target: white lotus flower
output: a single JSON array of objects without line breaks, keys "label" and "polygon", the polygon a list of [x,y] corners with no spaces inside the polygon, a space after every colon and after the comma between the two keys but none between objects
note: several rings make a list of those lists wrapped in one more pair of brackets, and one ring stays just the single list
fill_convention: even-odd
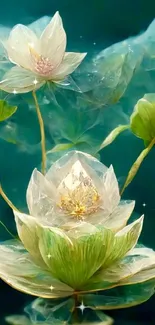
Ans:
[{"label": "white lotus flower", "polygon": [[66,35],[61,18],[58,12],[56,13],[39,38],[31,29],[23,25],[16,25],[12,30],[8,39],[4,44],[8,54],[9,60],[16,65],[5,74],[2,81],[0,83],[0,88],[5,91],[11,93],[25,93],[41,87],[45,82],[49,81],[58,83],[63,80],[77,68],[86,55],[86,53],[65,52],[66,48]]},{"label": "white lotus flower", "polygon": [[[136,247],[143,225],[143,216],[130,224],[126,225],[134,206],[134,202],[121,202],[116,178],[112,167],[108,168],[93,157],[82,152],[72,151],[61,158],[51,167],[45,177],[36,170],[33,174],[27,192],[27,198],[30,214],[25,214],[18,211],[14,211],[17,229],[20,240],[11,240],[0,244],[0,277],[14,288],[26,293],[45,298],[60,298],[72,296],[73,306],[75,306],[74,298],[75,294],[84,302],[85,306],[91,306],[103,309],[108,305],[130,305],[140,303],[148,299],[154,293],[155,277],[155,252],[150,249],[140,247]],[[148,282],[140,297],[133,288],[128,294],[127,302],[123,299],[116,300],[112,296],[112,301],[96,292],[116,287],[140,284],[144,282]],[[134,298],[131,297],[133,289]]]},{"label": "white lotus flower", "polygon": [[27,202],[30,214],[41,222],[48,225],[62,228],[66,227],[70,224],[75,224],[83,222],[88,222],[93,225],[103,225],[108,228],[117,231],[123,228],[126,224],[134,208],[135,202],[133,201],[120,201],[120,197],[118,184],[112,165],[109,169],[92,156],[76,151],[72,151],[53,164],[45,176],[44,176],[35,169],[31,177],[27,192]]}]

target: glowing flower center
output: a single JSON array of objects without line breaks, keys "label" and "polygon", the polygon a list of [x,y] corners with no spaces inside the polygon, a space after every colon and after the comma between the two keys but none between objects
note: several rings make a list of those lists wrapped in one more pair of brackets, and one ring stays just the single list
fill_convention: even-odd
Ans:
[{"label": "glowing flower center", "polygon": [[29,47],[29,48],[31,55],[31,59],[32,57],[34,67],[33,67],[36,72],[37,73],[41,75],[46,77],[50,75],[51,75],[52,72],[54,67],[49,59],[50,58],[44,57],[43,56],[38,54],[32,47]]},{"label": "glowing flower center", "polygon": [[53,69],[53,67],[49,59],[42,56],[40,56],[40,57],[35,63],[35,68],[36,72],[42,75],[47,76],[51,74]]},{"label": "glowing flower center", "polygon": [[58,205],[61,210],[67,214],[73,217],[75,216],[79,220],[84,220],[86,216],[91,214],[97,211],[99,207],[100,196],[99,195],[96,189],[96,188],[91,185],[80,184],[73,190],[68,190],[68,191],[67,195],[61,196],[61,199],[59,204]]}]

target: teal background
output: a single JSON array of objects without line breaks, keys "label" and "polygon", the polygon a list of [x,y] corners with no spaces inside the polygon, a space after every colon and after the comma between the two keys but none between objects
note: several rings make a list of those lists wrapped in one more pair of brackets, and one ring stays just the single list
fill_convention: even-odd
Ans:
[{"label": "teal background", "polygon": [[[0,24],[8,26],[12,26],[17,23],[22,23],[27,24],[44,15],[53,15],[56,10],[59,10],[64,22],[68,37],[69,47],[81,51],[97,52],[114,43],[138,34],[147,28],[148,26],[155,17],[155,2],[143,0],[109,0],[103,1],[95,0],[75,1],[73,0],[51,1],[46,0],[42,1],[28,0],[24,2],[16,0],[1,3],[0,18]],[[26,105],[17,111],[16,123],[20,123],[19,138],[26,142],[26,146],[9,144],[0,139],[0,180],[9,196],[18,206],[24,206],[25,202],[25,192],[32,169],[39,164],[40,159],[40,155],[39,151],[33,150],[32,146],[30,151],[29,145],[37,146],[39,143],[39,131],[35,112],[29,112]],[[141,239],[144,244],[155,249],[155,176],[155,151],[154,148],[143,164],[135,179],[126,191],[124,197],[136,200],[136,206],[135,213],[138,215],[145,213],[145,220],[143,233]],[[132,135],[127,132],[119,137],[112,145],[102,151],[101,158],[105,165],[113,164],[118,178],[121,185],[131,165],[143,148],[143,144],[141,140],[137,139]],[[131,325],[151,325],[155,324],[155,312],[154,308],[155,300],[153,296],[148,302],[143,305],[131,309],[108,312],[108,314],[115,318],[116,324]],[[7,314],[20,313],[23,307],[31,298],[23,294],[17,292],[1,282],[0,285],[0,324],[3,324],[2,317]],[[128,99],[136,89],[131,87],[123,97],[127,104],[123,106],[123,100],[116,106],[114,111],[110,106],[103,116],[104,122],[102,127],[99,132],[102,132],[101,137],[106,136],[111,129],[118,124],[124,121],[124,114],[131,112],[136,101],[136,95],[132,103]],[[2,199],[0,199],[0,218],[7,226],[11,231],[15,232],[13,216],[10,210]],[[148,87],[142,86],[137,96],[142,96],[146,91],[151,91],[155,90],[155,77],[151,81],[143,80],[144,86],[146,82]],[[3,227],[0,227],[0,236],[1,240],[9,238]],[[47,136],[52,146],[52,139],[47,131]],[[144,201],[146,204],[145,208],[143,205]]]}]

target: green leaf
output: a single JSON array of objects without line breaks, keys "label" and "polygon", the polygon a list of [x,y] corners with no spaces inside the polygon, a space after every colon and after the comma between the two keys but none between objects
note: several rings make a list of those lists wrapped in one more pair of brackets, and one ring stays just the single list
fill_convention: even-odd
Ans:
[{"label": "green leaf", "polygon": [[99,293],[93,294],[88,294],[79,296],[79,300],[86,306],[93,309],[106,310],[118,309],[130,307],[138,305],[146,301],[154,294],[155,284],[155,280],[151,280],[144,283],[142,283],[131,285],[122,286],[104,291],[104,294],[97,292]]},{"label": "green leaf", "polygon": [[60,299],[45,299],[39,298],[34,301],[26,308],[26,311],[33,319],[35,315],[35,324],[41,325],[40,320],[40,319],[44,320],[43,325],[60,324],[64,324],[64,323],[68,324],[75,306],[75,302],[74,297],[68,297],[70,298]]},{"label": "green leaf", "polygon": [[135,109],[133,113],[130,118],[130,123],[131,131],[138,137],[142,139],[146,142],[151,142],[154,137],[155,139],[155,102],[153,99],[153,93],[152,96],[146,95],[136,103]]},{"label": "green leaf", "polygon": [[0,100],[0,122],[1,122],[7,119],[13,115],[16,111],[17,110],[17,106],[11,106],[4,100]]},{"label": "green leaf", "polygon": [[112,325],[114,321],[113,320],[113,319],[105,314],[101,311],[94,310],[88,309],[87,311],[87,308],[83,314],[80,310],[75,312],[75,315],[73,311],[73,317],[72,315],[71,322],[69,323],[76,325],[80,324],[85,325]]},{"label": "green leaf", "polygon": [[63,151],[67,150],[73,147],[75,145],[72,143],[61,143],[63,144],[58,144],[55,146],[49,151],[48,152],[48,153],[52,153],[56,152]]},{"label": "green leaf", "polygon": [[67,324],[71,317],[73,309],[74,309],[75,303],[73,298],[65,299],[66,300],[62,299],[57,300],[53,299],[42,299],[38,298],[25,308],[26,312],[30,315],[28,317],[24,315],[12,315],[5,318],[6,322],[12,325],[34,325],[32,324],[39,325],[62,325],[66,323]]},{"label": "green leaf", "polygon": [[116,138],[119,134],[128,129],[129,129],[130,126],[128,125],[120,125],[110,132],[110,133],[103,142],[100,147],[100,150],[111,144]]},{"label": "green leaf", "polygon": [[[55,325],[71,324],[78,325],[76,324],[91,325],[113,325],[113,319],[105,314],[101,311],[93,310],[86,310],[83,314],[79,308],[74,309],[75,305],[74,299],[69,299],[65,301],[60,302],[51,300],[37,299],[28,307],[28,312],[30,316],[29,318],[24,315],[12,315],[5,318],[6,322],[11,325]],[[33,321],[35,317],[35,322],[31,321],[31,318]],[[45,320],[40,321],[40,318]]]},{"label": "green leaf", "polygon": [[25,316],[23,315],[12,315],[7,317],[6,316],[5,320],[8,324],[13,325],[32,325],[31,321]]}]

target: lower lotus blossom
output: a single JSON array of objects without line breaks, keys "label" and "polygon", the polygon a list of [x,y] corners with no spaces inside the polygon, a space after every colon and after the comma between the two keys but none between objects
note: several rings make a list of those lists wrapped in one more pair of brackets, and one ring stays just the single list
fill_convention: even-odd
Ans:
[{"label": "lower lotus blossom", "polygon": [[0,88],[5,91],[11,93],[25,93],[35,89],[38,89],[47,82],[60,83],[78,67],[86,55],[86,53],[65,52],[66,48],[67,40],[61,17],[57,11],[52,19],[39,37],[34,31],[26,26],[19,24],[14,27],[11,31],[8,40],[3,42],[8,55],[9,60],[17,66],[10,69],[3,77],[3,79],[0,83]]},{"label": "lower lotus blossom", "polygon": [[[131,285],[131,287],[144,283],[148,283],[155,278],[155,252],[147,248],[137,246],[143,223],[143,216],[130,224],[126,225],[133,208],[133,203],[120,201],[119,191],[117,181],[112,167],[108,168],[88,154],[73,151],[65,155],[50,168],[45,177],[35,170],[30,181],[27,192],[27,199],[30,215],[14,211],[17,229],[20,240],[10,240],[0,244],[0,276],[3,280],[16,289],[29,294],[45,298],[63,298],[78,295],[79,301],[83,301],[91,307],[95,302],[95,308],[103,308],[102,296],[106,305],[106,297],[99,295],[100,291],[109,292],[113,288]],[[151,287],[141,295],[141,301],[138,296],[128,304],[132,305],[147,300],[152,294],[153,281]]]}]

